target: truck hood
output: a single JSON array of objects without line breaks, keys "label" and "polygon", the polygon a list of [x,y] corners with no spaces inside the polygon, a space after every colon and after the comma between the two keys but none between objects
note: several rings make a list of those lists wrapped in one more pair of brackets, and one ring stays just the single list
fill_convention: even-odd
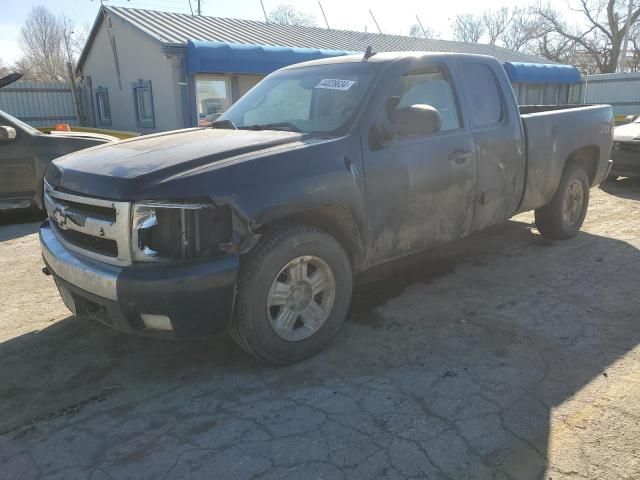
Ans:
[{"label": "truck hood", "polygon": [[300,142],[302,134],[293,132],[232,130],[205,128],[195,128],[145,136],[90,148],[61,157],[52,162],[45,174],[46,181],[56,188],[93,196],[117,199],[135,198],[143,191],[181,173],[208,166],[233,158],[250,158],[273,149]]},{"label": "truck hood", "polygon": [[91,132],[84,132],[74,131],[66,132],[52,131],[47,134],[53,138],[79,138],[88,139],[103,140],[106,142],[114,142],[120,140],[116,137],[111,135]]},{"label": "truck hood", "polygon": [[621,141],[625,142],[629,141],[640,140],[640,123],[633,122],[628,124],[615,127],[614,132],[614,141]]}]

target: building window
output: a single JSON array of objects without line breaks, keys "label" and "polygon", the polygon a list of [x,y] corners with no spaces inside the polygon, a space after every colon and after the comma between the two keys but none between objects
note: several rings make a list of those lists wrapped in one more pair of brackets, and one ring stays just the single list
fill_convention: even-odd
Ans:
[{"label": "building window", "polygon": [[153,104],[153,99],[151,81],[140,80],[132,84],[133,91],[134,105],[136,117],[136,126],[139,128],[155,128],[155,120]]},{"label": "building window", "polygon": [[199,125],[207,125],[216,120],[218,116],[222,113],[229,107],[230,103],[229,87],[227,79],[222,77],[204,76],[198,75],[196,78],[196,100]]},{"label": "building window", "polygon": [[98,87],[95,92],[96,109],[97,123],[100,126],[111,126],[111,117],[108,93],[108,89],[104,87]]}]

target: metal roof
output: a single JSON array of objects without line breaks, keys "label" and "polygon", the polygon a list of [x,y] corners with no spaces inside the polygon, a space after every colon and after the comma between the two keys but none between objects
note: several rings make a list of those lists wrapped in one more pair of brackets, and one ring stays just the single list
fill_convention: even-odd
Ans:
[{"label": "metal roof", "polygon": [[189,40],[198,40],[304,48],[356,51],[364,51],[369,44],[375,51],[417,51],[467,53],[491,55],[504,62],[550,63],[541,57],[515,52],[496,46],[435,39],[428,39],[386,34],[286,25],[249,20],[203,16],[121,7],[103,6],[79,60],[78,69],[83,64],[100,22],[100,15],[111,12],[163,44],[185,46]]}]

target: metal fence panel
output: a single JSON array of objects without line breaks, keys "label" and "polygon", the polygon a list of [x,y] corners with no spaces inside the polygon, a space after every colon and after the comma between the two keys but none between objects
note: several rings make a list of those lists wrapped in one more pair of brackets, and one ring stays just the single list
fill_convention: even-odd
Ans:
[{"label": "metal fence panel", "polygon": [[626,74],[603,74],[587,76],[583,78],[583,96],[585,104],[600,103],[612,105],[615,114],[619,115],[640,114],[640,73],[630,73]]},{"label": "metal fence panel", "polygon": [[0,109],[35,127],[42,127],[51,126],[57,123],[67,123],[71,125],[79,125],[75,111],[73,95],[70,83],[19,81],[0,89]]}]

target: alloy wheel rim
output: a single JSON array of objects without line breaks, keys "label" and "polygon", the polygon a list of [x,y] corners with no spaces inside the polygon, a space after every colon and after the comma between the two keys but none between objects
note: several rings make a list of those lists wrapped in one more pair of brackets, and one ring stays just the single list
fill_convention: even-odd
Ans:
[{"label": "alloy wheel rim", "polygon": [[315,256],[301,256],[293,259],[286,264],[275,277],[270,288],[267,300],[267,314],[272,328],[279,337],[289,341],[298,341],[309,337],[318,331],[325,323],[333,307],[336,289],[335,280],[332,270],[325,261]]},{"label": "alloy wheel rim", "polygon": [[584,201],[584,189],[582,183],[579,179],[574,179],[568,186],[563,199],[563,219],[566,225],[572,226],[577,223],[581,215]]}]

